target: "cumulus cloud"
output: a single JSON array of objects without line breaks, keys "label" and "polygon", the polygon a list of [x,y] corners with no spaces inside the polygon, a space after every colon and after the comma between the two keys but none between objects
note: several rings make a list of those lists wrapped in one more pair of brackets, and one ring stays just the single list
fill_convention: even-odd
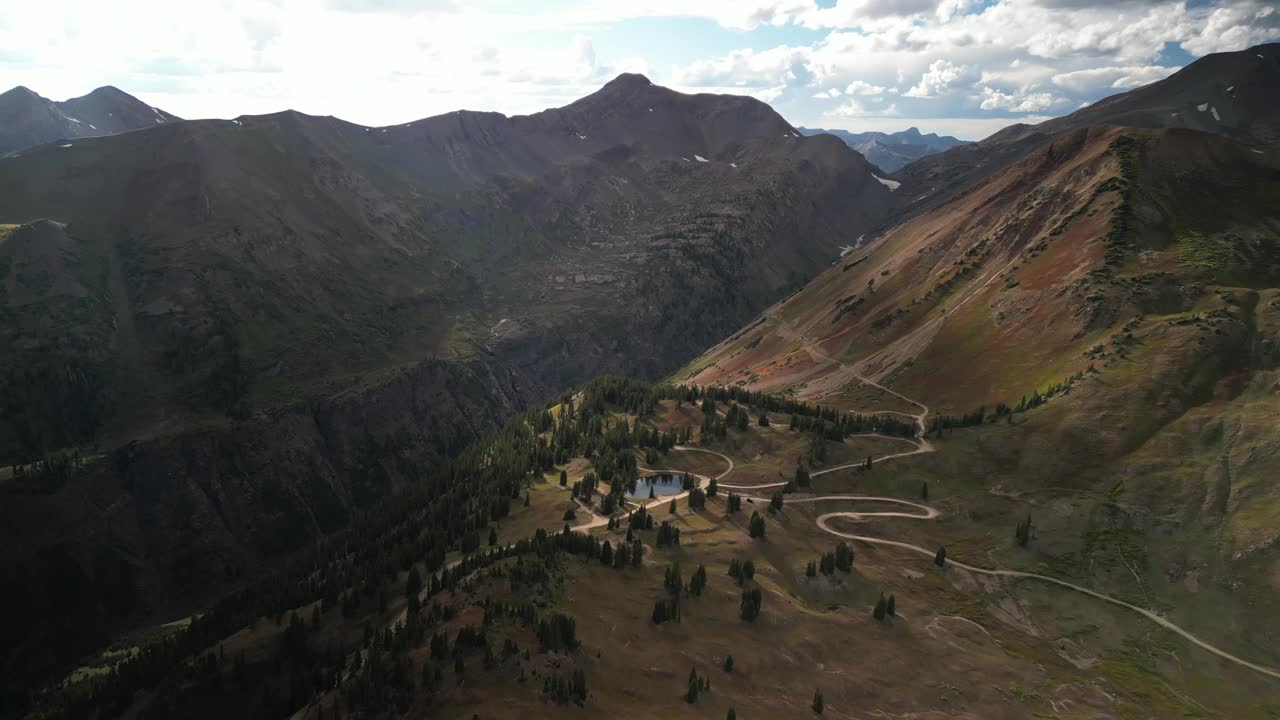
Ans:
[{"label": "cumulus cloud", "polygon": [[974,75],[973,68],[956,65],[942,58],[931,63],[928,70],[922,74],[918,83],[907,90],[904,95],[908,97],[923,98],[933,97],[945,92],[955,83]]},{"label": "cumulus cloud", "polygon": [[1054,75],[1051,80],[1055,86],[1079,93],[1108,89],[1129,89],[1160,80],[1177,71],[1180,67],[1156,66],[1112,66],[1073,71]]},{"label": "cumulus cloud", "polygon": [[809,49],[801,47],[779,46],[768,50],[758,51],[748,49],[736,50],[721,58],[697,62],[676,70],[673,79],[678,85],[687,87],[736,86],[756,88],[808,84],[812,77],[808,65]]},{"label": "cumulus cloud", "polygon": [[850,95],[864,95],[871,96],[884,94],[888,89],[882,86],[876,85],[860,80],[855,80],[847,86],[844,92]]},{"label": "cumulus cloud", "polygon": [[1007,110],[1012,112],[1023,113],[1039,112],[1049,109],[1055,102],[1055,98],[1048,92],[1035,92],[1008,94],[984,86],[981,90],[982,100],[979,107],[983,110]]},{"label": "cumulus cloud", "polygon": [[847,118],[876,117],[896,117],[902,115],[895,103],[882,108],[869,108],[851,98],[826,114],[830,117]]},{"label": "cumulus cloud", "polygon": [[[646,72],[655,82],[691,92],[726,92],[750,95],[771,103],[793,122],[812,125],[824,118],[845,118],[847,125],[867,126],[893,121],[973,133],[1070,109],[1162,78],[1193,57],[1280,39],[1280,0],[1081,0],[631,0],[564,0],[555,4],[511,3],[486,4],[444,0],[237,0],[186,4],[163,0],[103,3],[99,0],[66,0],[56,3],[9,3],[0,14],[0,75],[57,99],[77,95],[101,84],[115,84],[186,117],[232,116],[291,108],[374,124],[402,122],[459,108],[525,113],[573,101],[622,71]],[[671,26],[670,36],[651,32],[655,22]],[[128,27],[130,42],[107,30]]]}]

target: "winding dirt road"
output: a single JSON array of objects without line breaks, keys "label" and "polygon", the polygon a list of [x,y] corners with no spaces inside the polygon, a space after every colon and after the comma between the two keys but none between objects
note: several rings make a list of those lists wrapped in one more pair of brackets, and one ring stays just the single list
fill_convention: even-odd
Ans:
[{"label": "winding dirt road", "polygon": [[[946,563],[973,573],[992,576],[1035,580],[1059,586],[1137,613],[1160,626],[1181,636],[1193,644],[1223,659],[1280,680],[1280,671],[1245,660],[1207,642],[1154,612],[1127,602],[1054,577],[1021,571],[982,568],[947,558]],[[939,510],[923,504],[894,498],[853,495],[832,495],[803,498],[788,498],[786,504],[833,501],[878,502],[908,506],[920,512],[831,512],[819,516],[815,522],[820,529],[835,536],[866,543],[901,548],[933,559],[935,551],[908,543],[847,532],[831,527],[831,521],[840,518],[859,520],[874,517],[894,517],[927,520],[936,519],[940,514]],[[888,388],[866,377],[855,368],[822,352],[818,342],[811,342],[783,321],[779,326],[780,332],[804,343],[803,349],[814,359],[834,364],[858,381],[920,408],[920,412],[915,414],[895,411],[878,411],[864,414],[890,413],[913,418],[917,427],[917,434],[914,440],[899,438],[915,445],[914,450],[873,458],[873,463],[937,451],[926,436],[929,407],[923,403]],[[737,490],[759,490],[784,486],[785,482],[745,486],[720,483],[720,487]],[[811,477],[863,466],[863,461],[815,471]],[[961,305],[990,283],[997,273],[963,299]],[[765,497],[743,496],[747,499],[767,501]]]},{"label": "winding dirt road", "polygon": [[[947,558],[946,564],[983,575],[1037,580],[1069,589],[1140,614],[1158,625],[1179,635],[1201,648],[1226,660],[1280,680],[1280,671],[1250,662],[1225,651],[1203,640],[1163,617],[1151,611],[1124,601],[1054,577],[1020,571],[982,568]],[[831,534],[856,541],[905,549],[931,558],[935,556],[935,551],[907,543],[846,532],[831,527],[830,520],[840,518],[862,519],[873,516],[924,519],[934,519],[940,514],[936,509],[916,503],[888,498],[857,496],[826,496],[820,497],[788,500],[787,503],[835,500],[856,500],[898,503],[920,508],[925,514],[894,512],[834,512],[821,515],[816,520],[818,527]]]}]

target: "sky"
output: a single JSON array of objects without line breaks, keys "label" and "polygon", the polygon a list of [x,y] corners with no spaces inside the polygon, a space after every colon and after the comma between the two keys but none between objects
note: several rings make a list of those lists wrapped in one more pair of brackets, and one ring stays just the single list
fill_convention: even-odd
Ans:
[{"label": "sky", "polygon": [[1160,79],[1206,54],[1280,40],[1280,0],[645,0],[206,0],[191,3],[168,0],[60,0],[53,2],[6,2],[0,9],[0,90],[20,84],[56,101],[83,94],[101,85],[114,85],[182,118],[233,117],[292,109],[372,125],[396,124],[462,108],[523,114],[569,103],[624,71],[645,73],[653,82],[682,91],[747,94],[768,102],[796,126],[892,131],[910,127],[976,140],[1014,122],[1035,122],[1072,111],[1109,95]]}]

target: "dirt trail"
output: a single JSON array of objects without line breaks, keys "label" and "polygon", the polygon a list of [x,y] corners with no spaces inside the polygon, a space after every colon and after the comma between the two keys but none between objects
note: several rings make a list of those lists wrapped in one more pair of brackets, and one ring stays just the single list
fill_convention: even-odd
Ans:
[{"label": "dirt trail", "polygon": [[[1037,580],[1072,590],[1137,613],[1160,626],[1177,634],[1201,648],[1226,660],[1280,680],[1280,671],[1244,660],[1203,640],[1163,617],[1151,611],[1124,601],[1054,577],[1020,571],[982,568],[947,558],[946,564],[974,573],[992,576]],[[831,534],[856,541],[905,549],[932,558],[936,552],[919,546],[903,542],[855,534],[835,529],[829,525],[831,519],[843,517],[857,519],[875,516],[932,519],[940,514],[936,510],[919,504],[885,498],[848,496],[829,496],[809,499],[788,500],[788,503],[846,499],[904,503],[928,511],[925,515],[907,513],[853,512],[836,512],[823,514],[816,519],[818,527]]]},{"label": "dirt trail", "polygon": [[[1054,577],[1020,571],[982,568],[947,558],[946,563],[974,573],[992,576],[1037,580],[1075,591],[1134,612],[1181,636],[1197,646],[1224,659],[1280,680],[1280,671],[1242,659],[1203,640],[1154,612],[1127,602]],[[895,517],[931,520],[941,515],[936,509],[919,503],[892,498],[850,495],[834,495],[808,498],[787,499],[787,504],[840,500],[870,502],[883,502],[909,506],[921,510],[923,514],[896,512],[835,512],[823,514],[815,520],[819,528],[833,535],[862,542],[901,548],[933,558],[936,552],[913,544],[844,532],[831,527],[830,521],[837,518],[864,519],[870,517]],[[911,451],[883,456],[872,461],[876,462],[937,451],[926,436],[929,407],[923,403],[892,390],[865,376],[860,370],[826,354],[820,347],[821,341],[811,342],[786,322],[779,322],[779,333],[803,343],[803,349],[814,359],[834,364],[850,377],[888,393],[921,409],[918,414],[883,411],[876,412],[898,414],[914,418],[917,430],[916,447]],[[910,344],[924,333],[932,335],[945,319],[945,314],[898,340]],[[1003,273],[1005,268],[992,273],[953,307],[953,311],[969,301]],[[811,477],[864,465],[858,462],[825,469],[812,473]],[[749,487],[726,485],[721,487],[748,490],[782,486],[784,482]],[[865,368],[882,353],[878,353],[858,364]],[[881,380],[896,363],[877,377]],[[753,500],[768,500],[753,496]]]},{"label": "dirt trail", "polygon": [[[788,505],[834,501],[884,503],[912,508],[915,512],[889,511],[845,511],[825,513],[816,518],[816,526],[830,534],[859,542],[899,548],[932,558],[936,551],[908,543],[842,531],[831,526],[831,521],[840,518],[859,520],[880,517],[932,520],[942,515],[938,509],[922,503],[889,497],[858,495],[828,495],[824,496],[790,497],[784,501]],[[1179,635],[1195,645],[1225,660],[1280,680],[1280,671],[1242,659],[1205,641],[1154,612],[1130,603],[1054,577],[1021,571],[983,568],[948,558],[946,564],[974,573],[990,576],[1035,580],[1068,589],[1134,612],[1164,628]],[[914,450],[880,457],[875,462],[937,451],[924,437],[925,423],[929,410],[928,406],[868,380],[864,381],[921,408],[918,414],[896,413],[915,418],[919,434],[915,440],[905,440],[916,445]],[[715,478],[720,488],[751,491],[783,486],[785,482],[745,486],[720,483],[736,467],[731,457],[717,451],[692,446],[676,446],[673,450],[710,453],[724,459],[729,467]],[[573,531],[584,532],[608,525],[608,517],[597,515],[587,504],[577,501],[579,505],[590,517],[588,521],[570,527]],[[637,505],[656,505],[686,497],[688,492],[645,501],[629,501]],[[826,469],[812,474],[819,475],[864,464],[855,463]],[[655,470],[641,467],[642,472],[682,474],[682,470]],[[753,501],[768,502],[769,498],[744,494],[742,498]],[[403,622],[405,615],[402,609],[392,624]],[[710,480],[705,475],[690,473],[704,482]],[[460,561],[455,559],[448,567],[455,567]],[[835,359],[826,358],[832,362],[848,367]]]}]

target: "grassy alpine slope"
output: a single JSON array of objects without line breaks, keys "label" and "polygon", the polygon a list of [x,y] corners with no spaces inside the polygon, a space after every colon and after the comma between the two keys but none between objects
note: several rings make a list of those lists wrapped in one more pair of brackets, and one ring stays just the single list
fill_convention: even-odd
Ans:
[{"label": "grassy alpine slope", "polygon": [[[899,466],[911,482],[961,486],[990,504],[1011,503],[1034,517],[1034,553],[1011,556],[987,535],[989,506],[956,548],[978,564],[1041,571],[1149,607],[1206,638],[1274,666],[1275,631],[1266,620],[1280,608],[1280,557],[1275,548],[1274,469],[1279,448],[1270,429],[1280,408],[1276,324],[1280,283],[1280,228],[1271,209],[1280,183],[1280,153],[1189,131],[1098,128],[1068,134],[971,190],[843,259],[799,293],[674,376],[681,381],[725,384],[865,410],[872,382],[928,403],[935,413],[958,417],[981,405],[1037,408],[973,428],[942,430],[941,453],[908,458]],[[894,397],[883,409],[911,412]]]},{"label": "grassy alpine slope", "polygon": [[[310,580],[275,579],[288,593],[258,591],[215,609],[174,645],[169,663],[139,662],[76,684],[48,699],[37,716],[57,716],[94,697],[101,717],[118,708],[136,716],[448,717],[575,716],[586,710],[618,717],[752,717],[804,716],[817,688],[824,696],[824,715],[1014,718],[1270,717],[1280,682],[1271,648],[1241,643],[1194,614],[1183,620],[1202,641],[1263,671],[1221,657],[1125,607],[1041,580],[996,577],[966,570],[956,562],[1003,569],[1023,568],[1079,584],[1069,567],[1063,509],[1091,504],[1083,491],[1066,502],[995,492],[962,469],[976,460],[975,448],[1006,443],[1066,405],[1066,397],[932,440],[933,453],[879,461],[897,448],[860,446],[869,421],[770,396],[721,390],[707,393],[603,379],[545,412],[533,411],[441,473],[479,480],[457,521],[438,528],[417,518],[444,505],[404,506],[409,514],[381,514],[294,571]],[[698,490],[667,498],[620,504],[623,487],[646,467],[687,469]],[[723,485],[770,485],[738,471],[768,462],[791,470],[780,507],[770,511],[773,488],[727,491]],[[1131,539],[1116,531],[1091,551],[1088,563],[1146,563]],[[1156,594],[1135,595],[1130,588],[1114,598],[1167,615]],[[870,538],[851,542],[852,563],[825,566],[844,534]],[[945,565],[880,540],[948,550]],[[741,599],[759,589],[759,616],[744,620]],[[854,451],[872,453],[873,466],[839,469]],[[1029,513],[1035,529],[1024,547],[1012,528]],[[894,597],[894,615],[872,617],[878,597]],[[751,515],[758,514],[765,534],[753,538]],[[812,473],[809,481],[794,477],[798,462]],[[1126,503],[1116,496],[1104,499],[1114,513]],[[702,679],[691,694],[690,671]]]}]

